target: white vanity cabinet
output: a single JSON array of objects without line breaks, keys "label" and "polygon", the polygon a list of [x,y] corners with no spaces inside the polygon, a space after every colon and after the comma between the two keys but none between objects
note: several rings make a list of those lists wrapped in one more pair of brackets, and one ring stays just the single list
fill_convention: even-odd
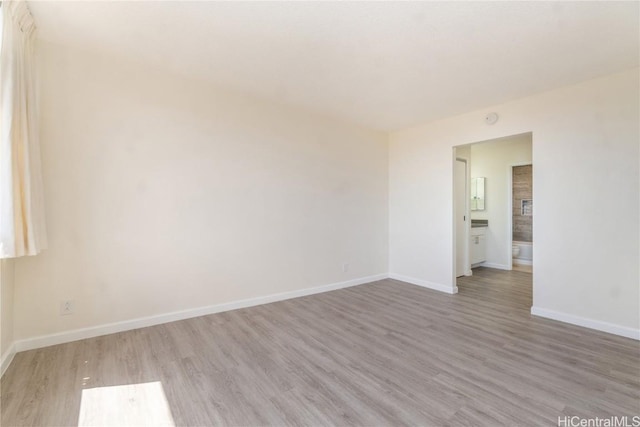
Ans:
[{"label": "white vanity cabinet", "polygon": [[470,237],[471,235],[470,248],[470,264],[477,264],[486,261],[486,233],[487,227],[472,227]]}]

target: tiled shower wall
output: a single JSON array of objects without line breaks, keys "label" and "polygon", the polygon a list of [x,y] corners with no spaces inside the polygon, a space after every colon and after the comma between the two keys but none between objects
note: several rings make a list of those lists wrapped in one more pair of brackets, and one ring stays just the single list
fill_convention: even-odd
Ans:
[{"label": "tiled shower wall", "polygon": [[532,242],[532,233],[533,215],[522,215],[522,200],[532,200],[532,165],[513,167],[512,185],[513,185],[513,241]]}]

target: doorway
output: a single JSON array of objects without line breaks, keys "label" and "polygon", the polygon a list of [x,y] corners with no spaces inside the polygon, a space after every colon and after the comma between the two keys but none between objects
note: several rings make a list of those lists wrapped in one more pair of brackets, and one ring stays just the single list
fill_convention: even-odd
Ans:
[{"label": "doorway", "polygon": [[[453,272],[455,284],[460,276],[471,276],[476,267],[485,267],[501,270],[510,270],[518,268],[514,259],[515,243],[519,241],[514,235],[522,232],[523,224],[532,223],[531,209],[533,204],[532,187],[532,179],[526,184],[530,191],[528,195],[520,195],[514,200],[513,181],[514,166],[532,165],[532,133],[526,133],[453,147],[454,168],[453,187],[454,265]],[[524,254],[533,252],[530,247],[522,249]],[[531,241],[533,234],[532,227],[528,231]],[[517,213],[518,221],[513,220]]]}]

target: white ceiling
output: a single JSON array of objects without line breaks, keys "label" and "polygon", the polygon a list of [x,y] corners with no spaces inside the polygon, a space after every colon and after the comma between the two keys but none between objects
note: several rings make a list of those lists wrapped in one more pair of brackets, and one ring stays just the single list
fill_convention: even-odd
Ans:
[{"label": "white ceiling", "polygon": [[328,2],[58,2],[29,2],[43,40],[96,50],[102,49],[138,59],[168,70],[269,99],[310,109],[376,129],[391,130],[463,112],[634,67],[639,66],[639,2],[631,2]]}]

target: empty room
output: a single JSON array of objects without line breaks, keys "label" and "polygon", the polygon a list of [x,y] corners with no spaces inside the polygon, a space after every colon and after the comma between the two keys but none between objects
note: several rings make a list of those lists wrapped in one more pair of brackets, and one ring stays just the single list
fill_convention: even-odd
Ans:
[{"label": "empty room", "polygon": [[623,426],[640,426],[640,2],[405,2],[21,1],[1,2],[0,83],[0,425],[4,426]]}]

